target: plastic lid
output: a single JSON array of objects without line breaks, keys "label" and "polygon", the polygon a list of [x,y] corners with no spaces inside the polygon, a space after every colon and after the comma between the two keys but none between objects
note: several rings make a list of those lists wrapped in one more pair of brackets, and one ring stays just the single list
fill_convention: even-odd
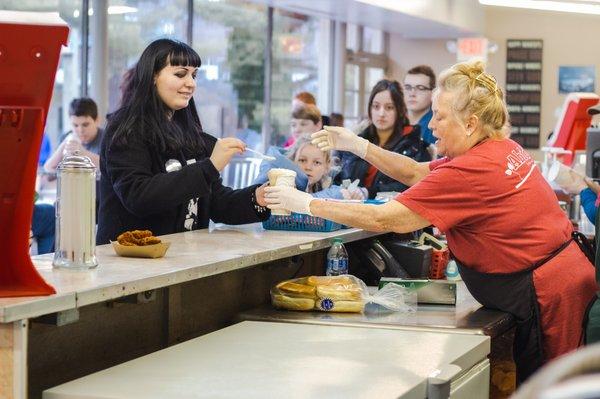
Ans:
[{"label": "plastic lid", "polygon": [[334,245],[336,243],[343,243],[343,240],[340,238],[334,238],[333,241]]},{"label": "plastic lid", "polygon": [[89,157],[84,156],[76,154],[72,155],[66,155],[63,159],[59,164],[57,168],[58,170],[71,169],[86,169],[95,170],[96,168]]}]

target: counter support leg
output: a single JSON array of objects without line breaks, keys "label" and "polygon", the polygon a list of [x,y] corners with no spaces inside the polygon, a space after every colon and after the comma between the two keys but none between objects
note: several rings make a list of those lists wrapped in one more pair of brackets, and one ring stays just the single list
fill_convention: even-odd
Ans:
[{"label": "counter support leg", "polygon": [[0,324],[0,399],[27,399],[27,342],[28,320],[20,320],[12,323],[6,323]]}]

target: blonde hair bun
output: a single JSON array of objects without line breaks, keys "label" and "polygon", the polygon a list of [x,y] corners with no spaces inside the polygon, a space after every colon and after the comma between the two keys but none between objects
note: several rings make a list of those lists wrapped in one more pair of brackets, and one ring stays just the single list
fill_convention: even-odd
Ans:
[{"label": "blonde hair bun", "polygon": [[485,63],[479,59],[455,64],[441,73],[437,90],[450,92],[454,94],[454,100],[452,106],[458,119],[465,119],[471,115],[476,115],[481,123],[484,134],[489,138],[502,139],[508,136],[510,131],[509,118],[502,89],[498,85],[496,79],[485,71]]}]

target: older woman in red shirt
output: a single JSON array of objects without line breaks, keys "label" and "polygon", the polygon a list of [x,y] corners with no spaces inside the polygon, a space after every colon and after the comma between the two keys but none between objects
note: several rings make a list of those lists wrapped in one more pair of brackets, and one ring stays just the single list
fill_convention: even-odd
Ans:
[{"label": "older woman in red shirt", "polygon": [[585,309],[597,290],[593,266],[571,237],[573,231],[571,224],[559,207],[555,194],[545,181],[530,155],[508,137],[508,116],[502,93],[494,78],[486,73],[481,62],[457,64],[442,73],[433,100],[433,117],[430,123],[439,151],[445,158],[424,164],[375,146],[342,128],[329,128],[313,135],[317,144],[325,150],[334,149],[350,151],[365,159],[380,170],[411,187],[388,203],[380,206],[331,202],[313,197],[289,188],[267,187],[267,201],[272,209],[281,208],[314,215],[372,231],[410,232],[433,224],[446,234],[449,247],[458,261],[462,278],[475,298],[485,306],[512,313],[517,321],[514,352],[519,380],[523,380],[545,362],[578,347],[580,343]]}]

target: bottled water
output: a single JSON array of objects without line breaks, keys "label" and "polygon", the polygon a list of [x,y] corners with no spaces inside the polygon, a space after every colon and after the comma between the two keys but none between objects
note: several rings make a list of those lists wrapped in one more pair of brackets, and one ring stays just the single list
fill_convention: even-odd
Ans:
[{"label": "bottled water", "polygon": [[343,244],[342,239],[338,238],[333,239],[333,244],[327,254],[327,259],[326,276],[335,276],[344,274],[348,274],[348,254]]}]

